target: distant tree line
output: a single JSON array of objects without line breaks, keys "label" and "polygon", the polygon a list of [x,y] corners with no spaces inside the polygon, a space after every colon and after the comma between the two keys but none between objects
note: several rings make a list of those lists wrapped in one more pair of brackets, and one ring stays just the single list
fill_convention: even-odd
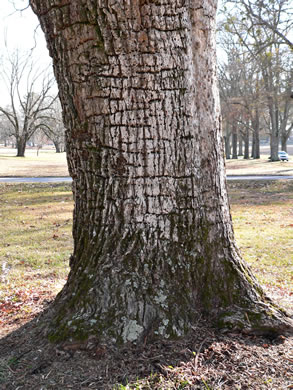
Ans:
[{"label": "distant tree line", "polygon": [[7,50],[8,55],[1,60],[2,71],[1,75],[2,81],[6,88],[7,102],[5,106],[0,106],[0,142],[6,146],[11,145],[17,149],[17,156],[24,157],[25,151],[27,145],[35,146],[39,149],[42,145],[51,141],[56,148],[56,152],[60,152],[64,151],[64,135],[65,131],[63,126],[61,106],[57,96],[54,77],[49,69],[45,69],[37,64],[31,51],[27,53],[21,53],[18,49],[10,53]]},{"label": "distant tree line", "polygon": [[218,40],[221,48],[225,54],[219,63],[219,77],[226,158],[236,158],[241,154],[247,159],[251,157],[260,158],[260,137],[262,136],[270,139],[270,153],[272,161],[278,161],[278,149],[287,151],[287,143],[293,128],[293,67],[292,42],[288,39],[288,34],[293,25],[293,9],[291,0],[277,0],[273,1],[257,0],[252,1],[248,0],[225,0],[219,15],[219,31]]}]

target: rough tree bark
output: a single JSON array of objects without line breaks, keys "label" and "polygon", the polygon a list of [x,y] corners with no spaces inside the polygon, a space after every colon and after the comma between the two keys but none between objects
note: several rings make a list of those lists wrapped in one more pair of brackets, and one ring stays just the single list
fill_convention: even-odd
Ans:
[{"label": "rough tree bark", "polygon": [[226,191],[215,64],[215,44],[214,40],[216,0],[30,0],[31,6],[40,19],[54,64],[67,130],[67,148],[70,173],[72,177],[75,204],[73,233],[74,249],[68,281],[50,310],[51,321],[47,330],[51,340],[86,337],[94,333],[101,341],[136,342],[150,336],[177,337],[189,331],[201,312],[214,318],[220,326],[275,331],[289,327],[286,315],[271,304],[240,257],[234,241]]}]

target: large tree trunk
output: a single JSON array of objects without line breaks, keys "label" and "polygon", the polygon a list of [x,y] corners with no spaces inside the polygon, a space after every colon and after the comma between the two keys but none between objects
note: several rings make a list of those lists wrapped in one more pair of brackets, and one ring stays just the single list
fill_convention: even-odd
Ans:
[{"label": "large tree trunk", "polygon": [[31,0],[34,11],[38,14],[46,36],[58,83],[67,129],[67,150],[75,202],[73,236],[74,248],[68,281],[50,311],[52,316],[48,331],[51,339],[82,338],[94,333],[102,341],[119,342],[138,341],[154,335],[177,337],[187,332],[196,322],[200,311],[215,318],[221,326],[256,328],[270,330],[278,328],[283,314],[264,301],[263,292],[240,257],[234,241],[226,190],[216,82],[215,45],[214,41],[216,1],[206,0],[191,2],[180,0],[156,1],[135,0],[115,1],[77,0],[73,1]]}]

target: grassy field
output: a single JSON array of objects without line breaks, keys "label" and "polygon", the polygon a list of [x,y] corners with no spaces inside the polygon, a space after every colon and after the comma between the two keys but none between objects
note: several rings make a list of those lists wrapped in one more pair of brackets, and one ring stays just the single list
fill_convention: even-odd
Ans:
[{"label": "grassy field", "polygon": [[0,301],[0,335],[4,330],[4,321],[10,330],[32,317],[44,300],[50,300],[63,285],[68,272],[68,260],[72,250],[72,239],[71,235],[72,219],[72,197],[70,185],[44,185],[24,184],[18,185],[0,184]]},{"label": "grassy field", "polygon": [[26,157],[15,157],[16,153],[16,149],[0,149],[0,177],[11,177],[16,176],[25,177],[68,176],[68,172],[66,158],[66,153],[56,153],[52,150],[39,150],[39,154],[37,154],[37,150],[31,149],[27,149],[26,153]]},{"label": "grassy field", "polygon": [[229,183],[229,194],[235,235],[243,256],[245,260],[249,263],[260,282],[265,286],[270,294],[274,294],[275,298],[279,299],[284,307],[292,310],[293,306],[293,194],[293,180],[285,181],[280,181],[266,182],[256,181]]},{"label": "grassy field", "polygon": [[[27,177],[38,176],[68,176],[68,172],[66,158],[66,153],[61,153],[57,154],[52,150],[43,150],[42,148],[37,156],[37,150],[31,149],[27,149],[25,158],[15,157],[16,153],[15,149],[6,148],[4,149],[0,149],[0,177],[17,176]],[[290,162],[276,162],[272,163],[268,161],[268,154],[263,154],[259,160],[243,160],[243,158],[239,158],[238,160],[226,160],[226,170],[228,175],[257,175],[261,174],[266,175],[293,175],[293,159],[292,155]]]},{"label": "grassy field", "polygon": [[[43,302],[51,300],[62,286],[68,272],[68,261],[72,248],[71,228],[72,224],[72,198],[70,185],[58,184],[0,184],[0,268],[0,300],[2,335],[32,317],[40,308]],[[232,213],[236,237],[244,257],[251,266],[261,282],[288,309],[292,303],[293,280],[292,271],[293,247],[293,181],[279,181],[277,182],[230,182],[229,191],[232,207]]]}]

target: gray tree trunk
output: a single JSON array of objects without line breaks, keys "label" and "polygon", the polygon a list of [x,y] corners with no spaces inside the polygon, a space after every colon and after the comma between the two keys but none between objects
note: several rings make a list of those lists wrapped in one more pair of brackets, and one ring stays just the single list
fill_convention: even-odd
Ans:
[{"label": "gray tree trunk", "polygon": [[281,139],[281,150],[287,152],[287,146],[288,138],[285,134],[284,137],[282,134]]},{"label": "gray tree trunk", "polygon": [[249,153],[249,131],[248,127],[245,131],[244,142],[244,159],[248,159],[250,158]]},{"label": "gray tree trunk", "polygon": [[225,126],[226,130],[226,135],[224,136],[225,152],[226,159],[230,159],[231,157],[231,144],[230,142],[231,132],[230,132],[228,123],[227,122]]},{"label": "gray tree trunk", "polygon": [[23,137],[18,137],[16,141],[17,157],[24,157],[25,155],[26,143],[26,139]]},{"label": "gray tree trunk", "polygon": [[271,157],[271,161],[279,161],[278,151],[279,149],[279,135],[272,132],[270,135],[270,143]]},{"label": "gray tree trunk", "polygon": [[238,152],[237,148],[238,142],[238,138],[237,129],[233,128],[232,133],[232,159],[238,159]]},{"label": "gray tree trunk", "polygon": [[57,153],[61,153],[63,152],[61,143],[57,141],[52,141],[54,145],[56,152]]},{"label": "gray tree trunk", "polygon": [[257,107],[256,109],[251,122],[251,125],[253,129],[252,140],[252,154],[251,156],[255,159],[259,159],[260,157],[260,139],[259,141],[260,126],[259,111]]},{"label": "gray tree trunk", "polygon": [[291,126],[290,123],[290,116],[292,105],[292,100],[291,102],[289,87],[287,90],[286,96],[287,95],[285,100],[283,110],[279,113],[280,115],[279,124],[280,122],[280,132],[281,146],[281,150],[287,152],[287,143],[293,128],[293,124],[291,120]]},{"label": "gray tree trunk", "polygon": [[268,66],[268,71],[264,71],[264,80],[267,91],[270,91],[267,101],[269,111],[270,119],[270,147],[271,161],[279,161],[278,153],[280,137],[278,100],[277,93],[278,84],[273,78],[272,66],[271,61]]},{"label": "gray tree trunk", "polygon": [[260,144],[259,131],[259,127],[257,132],[256,130],[254,133],[254,136],[255,147],[254,152],[254,158],[256,159],[260,159]]},{"label": "gray tree trunk", "polygon": [[240,257],[234,241],[226,191],[215,64],[215,24],[216,0],[193,1],[173,0],[158,1],[134,0],[117,1],[93,0],[31,0],[32,7],[39,17],[53,61],[67,128],[67,153],[75,201],[73,235],[74,249],[68,281],[49,312],[51,321],[47,331],[51,339],[82,338],[94,333],[101,341],[121,343],[145,340],[151,336],[176,337],[183,335],[196,323],[200,312],[212,317],[223,327],[257,328],[266,331],[280,329],[280,324],[289,324],[282,313],[264,301],[264,294],[249,270]]},{"label": "gray tree trunk", "polygon": [[239,134],[239,138],[238,149],[238,156],[243,156],[243,138],[242,134]]}]

